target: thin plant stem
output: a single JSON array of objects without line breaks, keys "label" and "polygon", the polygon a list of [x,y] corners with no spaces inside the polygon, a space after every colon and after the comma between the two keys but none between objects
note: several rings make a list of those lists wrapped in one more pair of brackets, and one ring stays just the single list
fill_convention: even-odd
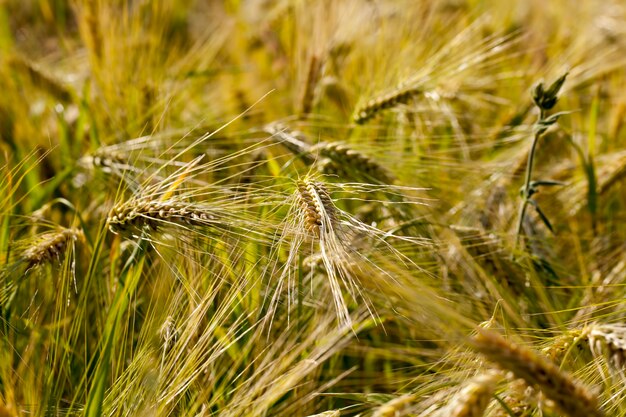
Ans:
[{"label": "thin plant stem", "polygon": [[297,327],[299,333],[302,327],[303,319],[302,315],[303,293],[303,257],[304,256],[300,255],[298,265],[298,274],[297,297]]},{"label": "thin plant stem", "polygon": [[[533,140],[528,158],[525,182],[523,190],[523,200],[520,209],[517,231],[517,238],[516,243],[518,246],[523,232],[523,224],[529,201],[529,192],[536,149],[539,140],[542,135],[541,132],[537,132],[534,137]],[[545,118],[545,109],[540,109],[539,122]]]}]

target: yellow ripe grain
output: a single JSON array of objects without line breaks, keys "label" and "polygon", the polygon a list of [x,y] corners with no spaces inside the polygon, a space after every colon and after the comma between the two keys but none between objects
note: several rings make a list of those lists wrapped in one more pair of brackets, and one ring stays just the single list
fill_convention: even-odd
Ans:
[{"label": "yellow ripe grain", "polygon": [[74,228],[46,233],[40,238],[36,244],[25,250],[21,257],[29,266],[29,268],[34,267],[52,261],[54,257],[58,258],[65,250],[68,243],[77,240],[83,236],[82,230]]},{"label": "yellow ripe grain", "polygon": [[487,373],[479,375],[474,378],[468,383],[463,388],[454,398],[450,406],[450,417],[482,417],[491,399],[497,383],[503,376],[497,372],[487,372]]},{"label": "yellow ripe grain", "polygon": [[524,379],[528,385],[538,388],[551,400],[560,411],[571,417],[600,417],[605,415],[599,408],[597,398],[580,382],[567,373],[561,370],[555,365],[528,348],[514,344],[497,333],[480,328],[478,333],[472,340],[473,347],[491,361],[497,364],[502,368],[512,372],[516,377]]},{"label": "yellow ripe grain", "polygon": [[401,417],[406,415],[405,411],[408,406],[412,404],[415,400],[415,394],[405,394],[386,403],[381,406],[374,412],[373,417]]}]

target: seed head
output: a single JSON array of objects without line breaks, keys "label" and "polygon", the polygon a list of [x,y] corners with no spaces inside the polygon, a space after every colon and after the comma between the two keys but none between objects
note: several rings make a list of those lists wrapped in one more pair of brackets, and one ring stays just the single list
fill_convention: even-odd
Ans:
[{"label": "seed head", "polygon": [[84,236],[82,230],[75,228],[70,228],[52,232],[46,233],[39,238],[36,244],[25,250],[21,257],[23,261],[27,263],[29,269],[51,261],[55,258],[59,259],[67,247],[68,243],[81,239]]},{"label": "seed head", "polygon": [[217,222],[217,217],[214,213],[210,213],[205,207],[200,207],[196,206],[172,199],[164,201],[145,199],[135,199],[116,205],[110,212],[108,218],[108,223],[110,230],[114,233],[124,232],[130,229],[146,229],[156,231],[160,224],[166,224],[207,225]]},{"label": "seed head", "polygon": [[324,227],[328,231],[334,227],[338,222],[337,210],[328,192],[323,183],[308,180],[298,182],[297,186],[298,188],[300,205],[304,219],[304,223],[307,230],[314,233],[317,236],[324,232]]},{"label": "seed head", "polygon": [[516,377],[524,379],[528,385],[538,388],[551,400],[560,411],[571,417],[599,417],[605,415],[599,410],[597,399],[585,386],[568,374],[564,372],[545,358],[526,348],[515,344],[505,339],[496,332],[481,329],[472,341],[474,348],[488,359],[497,364],[502,368],[512,372]]}]

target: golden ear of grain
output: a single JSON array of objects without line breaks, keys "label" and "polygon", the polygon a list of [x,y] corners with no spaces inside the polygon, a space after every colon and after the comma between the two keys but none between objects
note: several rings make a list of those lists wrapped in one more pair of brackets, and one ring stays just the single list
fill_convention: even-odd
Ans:
[{"label": "golden ear of grain", "polygon": [[421,89],[416,87],[412,88],[398,88],[389,92],[381,94],[369,100],[361,106],[355,109],[353,117],[353,121],[358,124],[363,124],[375,117],[378,114],[384,110],[392,108],[398,105],[407,103],[412,97],[421,93]]},{"label": "golden ear of grain", "polygon": [[[280,144],[309,164],[316,162],[316,168],[323,174],[331,174],[351,178],[358,181],[365,180],[369,182],[373,180],[385,184],[390,184],[394,182],[393,176],[386,168],[370,157],[356,150],[352,149],[346,144],[335,142],[324,142],[314,145],[310,145],[302,133],[298,131],[289,129],[279,123],[273,123],[263,127],[264,131],[272,135],[271,139]],[[319,154],[322,158],[316,161],[315,154]]]},{"label": "golden ear of grain", "polygon": [[297,183],[300,205],[306,229],[314,233],[318,237],[323,233],[331,232],[338,222],[338,217],[337,210],[326,188],[323,183],[306,179]]},{"label": "golden ear of grain", "polygon": [[91,163],[94,167],[103,168],[109,168],[117,164],[122,164],[127,162],[123,155],[113,152],[97,151],[89,158]]},{"label": "golden ear of grain", "polygon": [[582,340],[586,339],[587,335],[586,329],[571,329],[558,336],[551,341],[550,345],[542,349],[542,353],[552,361],[555,362],[561,360],[566,352],[576,345]]},{"label": "golden ear of grain", "polygon": [[[517,379],[510,382],[507,386],[507,390],[501,394],[504,398],[501,400],[506,404],[507,408],[511,410],[515,416],[528,416],[532,413],[530,410],[537,407],[539,397],[537,391],[533,388],[527,385],[525,381],[520,379]],[[503,407],[498,407],[495,411],[495,417],[510,417],[511,413]]]},{"label": "golden ear of grain", "polygon": [[321,217],[314,202],[314,198],[311,194],[305,182],[298,182],[299,200],[302,213],[304,220],[305,228],[310,231],[319,234],[319,226],[321,226]]},{"label": "golden ear of grain", "polygon": [[372,417],[401,417],[407,415],[405,411],[411,404],[415,401],[416,397],[414,394],[405,394],[388,402],[377,408]]},{"label": "golden ear of grain", "polygon": [[449,407],[450,417],[482,417],[491,399],[497,384],[503,377],[502,373],[495,371],[491,371],[477,376],[467,383],[457,395],[453,399]]},{"label": "golden ear of grain", "polygon": [[391,174],[381,165],[369,157],[341,143],[322,143],[313,148],[317,150],[321,156],[325,157],[319,165],[321,173],[332,173],[341,175],[351,171],[365,174],[366,178],[378,181],[385,184],[391,184],[394,180]]},{"label": "golden ear of grain", "polygon": [[538,388],[551,400],[560,411],[571,417],[599,417],[605,415],[599,410],[597,398],[581,383],[568,374],[562,371],[555,365],[528,348],[514,344],[495,332],[484,329],[478,329],[478,334],[470,341],[473,348],[503,369],[510,371],[517,377],[525,380],[528,385]]},{"label": "golden ear of grain", "polygon": [[114,233],[122,233],[131,229],[143,229],[158,230],[159,223],[168,224],[205,225],[214,223],[217,219],[214,213],[209,213],[204,209],[172,199],[166,201],[145,199],[135,199],[117,205],[111,209],[107,220],[110,230]]},{"label": "golden ear of grain", "polygon": [[589,331],[588,336],[590,348],[594,356],[600,356],[604,353],[608,355],[609,363],[617,369],[621,371],[626,363],[626,326],[622,325],[610,325],[606,324],[602,325],[592,325]]},{"label": "golden ear of grain", "polygon": [[26,250],[22,255],[21,259],[28,264],[28,269],[38,266],[51,261],[55,258],[59,258],[61,254],[65,251],[69,242],[75,241],[83,237],[82,229],[72,228],[47,233],[40,237],[37,243]]}]

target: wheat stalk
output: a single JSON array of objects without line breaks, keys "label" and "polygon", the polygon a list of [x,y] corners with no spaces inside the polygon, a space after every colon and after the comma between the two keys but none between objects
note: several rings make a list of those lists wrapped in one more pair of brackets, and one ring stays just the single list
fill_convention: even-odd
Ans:
[{"label": "wheat stalk", "polygon": [[113,152],[104,152],[103,151],[94,153],[90,161],[94,165],[92,166],[105,169],[109,169],[114,166],[118,166],[121,164],[127,164],[127,159],[121,153]]},{"label": "wheat stalk", "polygon": [[[169,169],[187,168],[199,162],[195,160],[190,163],[184,158],[202,154],[211,157],[217,164],[221,163],[219,159],[241,138],[217,138],[211,133],[205,133],[213,127],[208,124],[203,124],[190,129],[173,129],[134,138],[113,144],[101,146],[92,152],[81,157],[78,161],[79,166],[88,171],[97,170],[120,177],[136,189],[139,189],[141,182],[164,182]],[[193,177],[187,180],[194,182]],[[252,143],[259,144],[255,139]]]},{"label": "wheat stalk", "polygon": [[423,239],[397,235],[392,231],[386,232],[360,221],[337,207],[329,191],[330,187],[346,192],[355,192],[362,196],[384,190],[394,190],[394,186],[372,186],[365,184],[327,184],[315,176],[306,176],[295,183],[295,190],[289,198],[282,202],[287,205],[287,215],[283,221],[281,235],[277,248],[285,243],[289,245],[288,252],[288,259],[276,267],[281,271],[271,303],[272,307],[277,304],[279,294],[285,287],[289,295],[289,306],[293,303],[292,297],[295,292],[295,271],[301,266],[302,260],[307,259],[304,270],[310,278],[320,275],[324,277],[328,283],[338,318],[343,325],[350,325],[351,320],[344,293],[346,290],[353,301],[364,301],[373,318],[377,318],[366,293],[368,287],[384,282],[388,284],[395,281],[397,273],[409,273],[405,268],[414,271],[422,270],[414,263],[386,240],[403,241],[410,245],[425,243]]},{"label": "wheat stalk", "polygon": [[[281,267],[282,271],[278,279],[277,288],[271,301],[272,307],[277,304],[279,295],[286,283],[287,289],[289,294],[295,294],[293,271],[298,259],[307,254],[301,252],[302,245],[307,241],[311,243],[310,249],[318,249],[320,253],[308,259],[319,259],[323,265],[332,296],[337,315],[342,324],[350,326],[351,322],[349,311],[342,290],[342,285],[347,288],[351,296],[355,298],[361,291],[351,271],[355,253],[349,246],[351,240],[348,235],[354,232],[351,228],[352,224],[348,215],[337,208],[332,199],[325,184],[314,177],[308,176],[296,182],[294,194],[287,200],[288,208],[288,214],[284,222],[280,243],[284,241],[289,242],[288,259]],[[290,295],[288,299],[290,304],[293,302]]]},{"label": "wheat stalk", "polygon": [[99,12],[98,2],[86,1],[81,3],[80,12],[78,16],[82,19],[79,20],[79,28],[87,46],[97,62],[102,61],[104,49],[105,44],[102,32],[102,13]]},{"label": "wheat stalk", "polygon": [[598,407],[598,399],[584,385],[543,357],[531,350],[508,341],[496,332],[480,329],[478,333],[471,341],[473,347],[491,361],[496,363],[502,368],[512,372],[516,377],[524,379],[528,385],[538,388],[552,401],[559,410],[571,417],[599,417],[604,415]]},{"label": "wheat stalk", "polygon": [[[296,198],[299,208],[300,223],[308,233],[313,235],[318,241],[321,252],[322,261],[325,267],[337,315],[343,325],[351,325],[350,315],[342,293],[341,283],[347,285],[350,292],[353,296],[360,291],[346,267],[346,249],[342,231],[339,225],[338,211],[333,202],[324,184],[308,177],[297,183],[297,194]],[[302,242],[298,238],[292,245],[288,265],[292,263]]]}]

